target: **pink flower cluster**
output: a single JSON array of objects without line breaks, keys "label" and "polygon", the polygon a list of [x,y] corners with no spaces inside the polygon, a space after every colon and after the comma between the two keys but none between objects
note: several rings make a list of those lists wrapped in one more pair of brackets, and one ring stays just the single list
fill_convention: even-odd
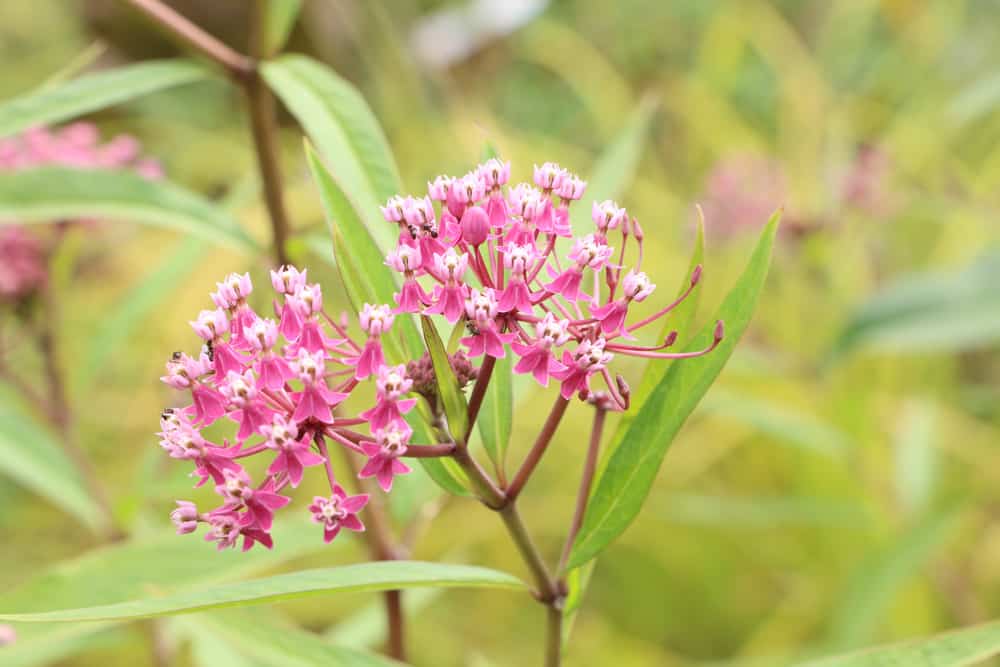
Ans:
[{"label": "pink flower cluster", "polygon": [[[588,397],[592,375],[601,375],[619,410],[628,405],[621,383],[612,379],[607,366],[616,354],[656,358],[676,358],[706,353],[668,353],[661,351],[675,341],[675,335],[652,347],[633,344],[635,331],[665,316],[688,294],[638,322],[627,324],[630,306],[648,298],[656,287],[641,270],[643,233],[639,223],[613,201],[593,202],[591,213],[594,227],[587,233],[573,234],[568,208],[583,197],[587,183],[552,162],[533,167],[533,182],[509,186],[510,163],[492,159],[461,177],[441,176],[429,183],[427,196],[393,196],[381,210],[386,220],[399,226],[399,243],[387,257],[387,264],[401,274],[403,283],[393,312],[440,315],[453,325],[463,319],[470,335],[461,340],[471,357],[486,356],[500,358],[511,352],[517,357],[515,373],[529,373],[544,387],[552,378],[560,382],[562,397]],[[628,244],[635,244],[635,266],[626,268]],[[720,322],[714,347],[723,336]],[[692,290],[700,276],[700,269],[691,280]]]},{"label": "pink flower cluster", "polygon": [[[34,128],[12,137],[0,139],[0,172],[25,170],[47,166],[61,166],[84,170],[122,168],[133,169],[145,178],[156,179],[163,175],[158,163],[141,155],[139,142],[131,136],[121,134],[102,145],[96,125],[80,122],[57,130]],[[47,279],[46,252],[41,240],[22,227],[4,224],[0,232],[0,299],[11,301],[22,299],[46,284]]]},{"label": "pink flower cluster", "polygon": [[[652,296],[655,287],[642,271],[643,233],[639,223],[611,200],[592,204],[593,230],[574,236],[568,208],[583,196],[587,183],[550,162],[534,169],[534,182],[507,187],[511,165],[492,159],[463,177],[437,177],[424,197],[393,197],[382,210],[386,219],[399,227],[399,241],[385,262],[402,275],[394,305],[365,304],[358,317],[362,337],[353,339],[344,318],[336,321],[324,313],[320,286],[306,282],[306,274],[288,266],[271,273],[272,286],[281,299],[273,302],[274,318],[258,316],[248,301],[253,289],[249,275],[229,275],[211,296],[216,308],[203,311],[191,325],[205,345],[197,357],[174,353],[162,381],[191,395],[188,407],[163,412],[160,444],[172,457],[192,461],[200,485],[211,480],[223,503],[207,513],[182,500],[171,516],[180,533],[192,533],[201,522],[209,525],[205,538],[225,549],[242,539],[244,551],[257,543],[270,547],[274,512],[291,501],[283,492],[300,484],[306,468],[324,466],[331,495],[315,497],[309,509],[328,542],[342,529],[364,530],[356,515],[368,501],[368,495],[349,496],[336,481],[327,444],[328,440],[367,459],[357,476],[374,478],[385,492],[391,490],[395,476],[411,471],[402,457],[448,456],[450,444],[414,445],[406,418],[422,395],[433,413],[439,411],[433,370],[426,356],[395,365],[387,363],[382,342],[398,317],[439,316],[469,333],[460,340],[470,357],[488,360],[515,355],[514,372],[530,375],[544,387],[553,379],[560,384],[561,399],[601,397],[613,410],[628,408],[628,383],[611,375],[608,364],[619,354],[656,359],[686,358],[711,352],[723,337],[721,321],[709,349],[679,353],[663,352],[676,341],[676,331],[654,346],[639,345],[632,333],[664,317],[687,297],[701,278],[699,266],[684,294],[643,319],[630,321],[630,308]],[[374,380],[376,403],[355,416],[343,416],[345,401],[361,381]],[[489,382],[490,372],[480,373],[461,352],[451,360],[459,381]],[[203,429],[222,418],[235,423],[233,437],[211,442]],[[270,460],[263,477],[255,481],[240,461],[259,454]],[[608,390],[597,394],[590,388],[593,376],[600,376]]]},{"label": "pink flower cluster", "polygon": [[[394,316],[387,307],[366,306],[359,319],[368,339],[362,347],[351,339],[344,326],[324,313],[321,287],[307,282],[306,272],[284,267],[271,273],[272,286],[282,300],[274,302],[274,318],[260,317],[247,301],[254,289],[249,275],[230,274],[210,296],[216,308],[202,311],[190,325],[205,344],[196,357],[177,351],[167,363],[163,383],[188,393],[192,402],[182,409],[167,409],[161,417],[160,445],[173,457],[193,462],[199,486],[211,480],[223,504],[202,514],[192,502],[180,501],[171,516],[179,533],[192,533],[201,522],[209,525],[205,539],[217,542],[220,549],[233,546],[242,537],[244,551],[257,543],[272,547],[271,529],[274,513],[291,501],[281,491],[300,485],[306,468],[324,465],[332,494],[315,498],[310,508],[314,520],[324,526],[324,540],[331,541],[341,529],[364,530],[356,515],[369,499],[367,495],[348,496],[335,478],[326,440],[368,457],[360,477],[374,477],[385,491],[391,490],[394,476],[411,471],[399,458],[407,453],[411,430],[403,418],[416,402],[402,397],[412,386],[403,366],[385,366],[379,337],[392,327]],[[374,375],[377,394],[375,405],[357,417],[343,419],[335,412],[361,380]],[[233,437],[219,443],[207,439],[202,430],[224,417],[235,424]],[[240,461],[257,454],[270,458],[264,477],[256,484]],[[371,436],[352,429],[361,424],[370,427]]]}]

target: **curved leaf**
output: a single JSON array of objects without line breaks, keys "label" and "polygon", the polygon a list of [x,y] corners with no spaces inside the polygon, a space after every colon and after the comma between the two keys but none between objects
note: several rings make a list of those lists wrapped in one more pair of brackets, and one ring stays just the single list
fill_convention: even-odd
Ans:
[{"label": "curved leaf", "polygon": [[337,183],[350,197],[382,255],[395,245],[394,228],[383,220],[378,206],[401,189],[398,171],[386,138],[372,111],[354,86],[325,65],[303,55],[286,55],[263,65],[263,75],[269,85],[303,127],[330,168]]},{"label": "curved leaf", "polygon": [[465,397],[460,388],[443,342],[440,337],[431,319],[423,314],[421,321],[424,337],[429,355],[432,362],[435,374],[439,396],[448,422],[449,430],[453,438],[462,438],[468,427],[468,408]]},{"label": "curved leaf", "polygon": [[265,4],[266,15],[264,17],[264,23],[265,51],[268,55],[276,53],[282,49],[290,36],[295,26],[302,8],[302,0],[272,0]]},{"label": "curved leaf", "polygon": [[525,585],[512,575],[479,567],[410,561],[382,561],[334,568],[300,571],[261,579],[205,588],[158,597],[99,606],[35,613],[1,613],[0,619],[8,621],[33,622],[59,622],[137,619],[227,607],[251,605],[335,592],[362,592],[427,587],[475,587],[521,589]]},{"label": "curved leaf", "polygon": [[181,60],[162,60],[145,62],[77,78],[55,86],[48,86],[0,104],[0,137],[11,135],[29,127],[60,122],[159,90],[200,80],[208,75],[207,70],[193,62]]},{"label": "curved leaf", "polygon": [[875,648],[841,656],[809,661],[804,663],[797,663],[796,667],[962,667],[979,663],[1000,654],[1000,621],[984,624],[920,639]]},{"label": "curved leaf", "polygon": [[71,461],[67,458],[55,437],[35,419],[19,399],[15,391],[4,385],[0,387],[0,472],[49,500],[63,510],[80,519],[89,526],[96,529],[102,526],[104,519],[99,506],[89,493]]},{"label": "curved leaf", "polygon": [[596,483],[581,530],[574,544],[567,566],[576,568],[595,556],[627,528],[637,515],[648,494],[667,449],[679,430],[721,371],[750,322],[757,300],[764,285],[780,214],[776,213],[769,222],[745,270],[725,299],[715,317],[692,342],[691,349],[705,348],[712,342],[716,319],[726,321],[726,337],[711,354],[671,365],[666,375],[653,391],[629,427],[619,448],[613,452]]},{"label": "curved leaf", "polygon": [[147,180],[132,172],[119,170],[82,170],[53,167],[0,173],[0,223],[46,223],[69,219],[90,218],[151,225],[188,233],[210,241],[246,251],[255,249],[256,245],[227,213],[200,196],[168,182]]}]

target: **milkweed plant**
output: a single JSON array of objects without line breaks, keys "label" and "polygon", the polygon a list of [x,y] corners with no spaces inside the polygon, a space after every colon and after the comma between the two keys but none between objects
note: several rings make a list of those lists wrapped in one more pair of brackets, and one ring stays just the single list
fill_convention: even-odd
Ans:
[{"label": "milkweed plant", "polygon": [[[463,175],[437,177],[418,193],[400,195],[392,155],[374,117],[357,91],[324,66],[303,56],[276,56],[273,42],[244,55],[224,45],[157,0],[130,0],[129,4],[219,67],[246,95],[261,184],[272,228],[274,260],[264,282],[232,266],[190,319],[191,336],[177,341],[160,380],[178,393],[160,415],[158,438],[165,455],[190,469],[195,485],[215,491],[214,505],[179,497],[169,517],[179,535],[196,534],[220,551],[283,550],[277,527],[296,516],[313,522],[313,540],[321,545],[358,537],[370,544],[371,562],[300,572],[57,611],[0,615],[11,622],[131,620],[336,591],[365,590],[382,592],[387,622],[386,653],[399,662],[407,658],[403,594],[411,586],[480,586],[525,591],[546,610],[544,665],[561,664],[595,558],[625,530],[641,510],[669,444],[722,369],[748,324],[764,283],[778,221],[773,215],[743,273],[705,326],[692,332],[694,305],[703,279],[700,227],[690,268],[668,289],[653,283],[644,250],[649,238],[664,238],[663,222],[644,227],[601,185],[596,192],[578,175],[550,161],[519,171],[495,153]],[[0,128],[23,135],[0,144],[0,190],[22,194],[1,205],[5,222],[136,217],[256,252],[263,249],[211,202],[168,182],[156,163],[141,157],[131,138],[101,146],[91,125],[36,129],[155,88],[178,85],[207,75],[200,64],[166,61],[125,67],[110,89],[102,73],[65,82],[75,96],[43,89],[0,110]],[[482,567],[405,560],[412,544],[397,535],[389,511],[402,477],[427,479],[440,493],[469,498],[498,516],[524,563],[528,579]],[[305,153],[328,217],[340,285],[321,284],[301,261],[291,262],[276,139],[275,96],[309,135]],[[574,402],[589,415],[590,436],[558,470],[579,480],[574,509],[558,554],[540,549],[527,524],[548,506],[520,502]],[[25,301],[48,281],[40,240],[18,225],[0,233],[0,296]],[[551,404],[546,417],[533,424],[514,398],[529,391]],[[98,508],[109,544],[129,538],[104,497]],[[64,398],[39,407],[70,441],[70,412]],[[110,492],[75,447],[66,451],[99,496]],[[23,193],[44,176],[44,196],[65,195],[58,213]],[[345,291],[355,309],[344,313],[331,309],[330,290]],[[12,626],[0,626],[0,642],[16,647],[23,641]],[[309,476],[322,481],[319,494],[296,492]],[[49,391],[61,394],[58,365],[52,360]],[[513,421],[527,442],[509,448]],[[123,189],[130,192],[128,206],[112,205]],[[119,88],[134,78],[136,93]],[[299,651],[311,641],[300,632]]]}]

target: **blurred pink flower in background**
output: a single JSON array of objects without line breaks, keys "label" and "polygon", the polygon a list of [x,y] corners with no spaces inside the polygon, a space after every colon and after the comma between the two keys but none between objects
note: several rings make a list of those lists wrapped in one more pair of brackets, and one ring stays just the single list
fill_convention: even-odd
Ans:
[{"label": "blurred pink flower in background", "polygon": [[[755,231],[762,227],[775,209],[785,204],[788,197],[788,187],[784,169],[778,161],[767,157],[751,155],[734,155],[725,157],[718,161],[706,177],[703,193],[698,200],[704,212],[706,224],[713,232],[725,236],[732,236],[745,231]],[[786,210],[785,218],[790,217],[790,212]]]},{"label": "blurred pink flower in background", "polygon": [[[78,122],[59,129],[32,128],[16,136],[0,139],[0,172],[25,170],[54,166],[85,170],[100,169],[131,169],[147,179],[159,179],[162,175],[162,169],[157,161],[142,156],[139,141],[128,135],[119,135],[102,144],[97,127],[91,123]],[[47,277],[47,257],[49,253],[41,239],[26,228],[6,221],[0,221],[0,300],[15,301],[24,299],[45,285]],[[67,222],[87,222],[82,219]]]},{"label": "blurred pink flower in background", "polygon": [[0,624],[0,647],[12,644],[15,642],[17,637],[16,632],[12,626],[5,624]]}]

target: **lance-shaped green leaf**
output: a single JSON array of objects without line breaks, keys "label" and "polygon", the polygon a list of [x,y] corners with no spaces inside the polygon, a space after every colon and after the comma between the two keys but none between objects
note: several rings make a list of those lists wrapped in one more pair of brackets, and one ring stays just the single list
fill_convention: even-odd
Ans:
[{"label": "lance-shaped green leaf", "polygon": [[716,319],[726,323],[726,336],[712,353],[672,365],[663,379],[653,391],[629,427],[620,446],[612,453],[595,485],[582,527],[569,558],[569,567],[577,567],[594,557],[624,531],[637,515],[648,494],[667,449],[684,423],[721,371],[750,322],[756,303],[764,285],[780,214],[776,213],[768,223],[744,272],[724,300],[715,317],[692,342],[690,349],[706,348],[713,343]]},{"label": "lance-shaped green leaf", "polygon": [[795,667],[962,667],[978,664],[1000,654],[1000,622],[992,622],[928,637],[874,648],[845,655],[797,663]]},{"label": "lance-shaped green leaf", "polygon": [[104,519],[99,506],[91,496],[76,469],[55,438],[26,408],[14,390],[6,385],[0,385],[0,472],[47,499],[57,506],[96,529],[102,526]]},{"label": "lance-shaped green leaf", "polygon": [[0,104],[0,137],[8,136],[30,127],[56,123],[127,101],[152,92],[200,80],[208,75],[207,70],[193,62],[181,60],[162,60],[145,62],[77,78],[54,86],[46,86]]},{"label": "lance-shaped green leaf", "polygon": [[[274,527],[274,541],[280,547],[272,551],[257,549],[244,553],[233,551],[218,552],[203,540],[180,538],[172,531],[143,539],[138,538],[93,550],[81,556],[55,564],[12,590],[2,592],[3,604],[22,611],[39,611],[49,608],[104,604],[161,591],[177,591],[224,581],[230,581],[262,572],[313,552],[339,548],[339,540],[332,545],[325,545],[317,538],[316,525],[308,521],[286,521]],[[116,623],[107,622],[81,625],[17,624],[18,642],[3,648],[3,666],[22,667],[49,663],[103,640]]]},{"label": "lance-shaped green leaf", "polygon": [[424,314],[421,318],[424,337],[429,355],[434,369],[438,391],[452,437],[457,439],[463,437],[468,427],[468,406],[464,395],[459,387],[458,380],[450,363],[446,348],[437,331],[432,320]]},{"label": "lance-shaped green leaf", "polygon": [[276,53],[282,49],[290,36],[302,9],[302,0],[271,0],[263,5],[266,11],[263,20],[265,53],[269,55]]},{"label": "lance-shaped green leaf", "polygon": [[383,220],[378,206],[401,189],[398,171],[386,138],[376,118],[356,88],[325,65],[302,55],[286,55],[263,65],[263,75],[269,85],[303,127],[332,173],[335,180],[356,206],[357,213],[384,254],[395,245],[394,228]]},{"label": "lance-shaped green leaf", "polygon": [[[633,178],[639,165],[646,139],[652,124],[652,119],[658,105],[654,98],[646,98],[639,106],[620,133],[599,157],[590,172],[585,201],[601,201],[618,197]],[[592,226],[590,206],[579,204],[571,208],[570,217],[574,235],[583,235],[589,232]]]},{"label": "lance-shaped green leaf", "polygon": [[229,214],[197,194],[165,181],[151,181],[127,170],[81,170],[53,167],[21,171],[0,173],[0,222],[47,223],[70,219],[88,218],[150,225],[182,232],[244,251],[255,250],[256,245]]},{"label": "lance-shaped green leaf", "polygon": [[[357,310],[365,303],[380,304],[392,304],[397,285],[393,273],[384,263],[384,257],[358,216],[354,205],[328,170],[311,146],[306,143],[306,156],[318,188],[332,238],[334,261],[349,297]],[[392,331],[382,339],[387,358],[394,363],[422,357],[424,350],[424,344],[411,315],[399,314],[395,319]],[[438,484],[451,493],[462,494],[465,490],[460,472],[449,462],[431,458],[420,458],[420,465]],[[431,438],[427,423],[414,411],[407,415],[407,420],[414,431],[414,438],[421,442],[429,442]]]},{"label": "lance-shaped green leaf", "polygon": [[65,622],[134,619],[179,614],[218,608],[244,606],[339,592],[358,592],[430,587],[465,587],[522,589],[525,585],[514,576],[494,570],[471,566],[411,561],[381,561],[331,568],[301,571],[254,580],[222,585],[143,599],[98,606],[36,613],[0,612],[0,620],[27,622]]},{"label": "lance-shaped green leaf", "polygon": [[483,399],[477,422],[478,429],[486,452],[497,467],[502,469],[511,434],[513,415],[513,367],[512,354],[507,354],[503,358],[497,359]]}]

